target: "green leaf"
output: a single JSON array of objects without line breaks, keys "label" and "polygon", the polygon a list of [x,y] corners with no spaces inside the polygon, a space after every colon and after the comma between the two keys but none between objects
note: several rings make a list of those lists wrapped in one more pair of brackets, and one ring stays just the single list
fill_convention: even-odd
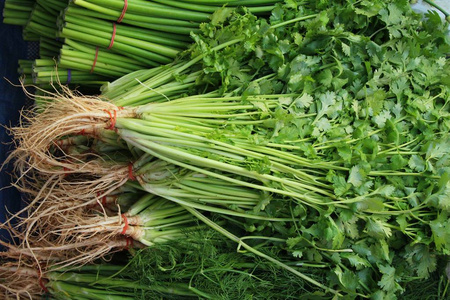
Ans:
[{"label": "green leaf", "polygon": [[358,286],[358,279],[357,275],[349,270],[345,270],[343,272],[339,265],[333,270],[336,275],[340,283],[346,290],[351,291],[355,291]]},{"label": "green leaf", "polygon": [[352,157],[352,151],[349,145],[345,144],[344,145],[337,147],[337,150],[339,155],[344,161],[349,162],[351,161]]},{"label": "green leaf", "polygon": [[321,132],[325,132],[329,131],[332,127],[328,119],[326,118],[322,118],[318,120],[315,125],[316,125],[316,129],[317,127]]},{"label": "green leaf", "polygon": [[330,87],[333,81],[333,77],[332,73],[330,69],[326,69],[320,73],[317,77],[318,81],[324,86],[326,87]]},{"label": "green leaf", "polygon": [[390,112],[387,110],[383,110],[382,112],[375,116],[373,118],[374,123],[379,127],[377,128],[384,128],[386,124],[387,121],[392,117]]},{"label": "green leaf", "polygon": [[345,55],[349,57],[351,56],[351,50],[350,46],[342,42],[341,44],[342,50]]},{"label": "green leaf", "polygon": [[312,96],[307,93],[305,93],[303,94],[295,100],[295,105],[300,108],[308,108],[314,100]]},{"label": "green leaf", "polygon": [[360,7],[355,8],[355,13],[363,15],[369,17],[373,17],[377,15],[383,7],[384,6],[382,2],[378,2],[366,0],[360,1],[359,6]]},{"label": "green leaf", "polygon": [[384,185],[376,190],[377,194],[381,195],[385,197],[389,197],[393,194],[396,189],[394,186],[390,185]]},{"label": "green leaf", "polygon": [[366,97],[367,105],[372,111],[373,115],[376,116],[381,112],[384,106],[384,101],[386,97],[386,92],[382,90],[379,89],[374,92]]},{"label": "green leaf", "polygon": [[419,172],[423,172],[425,169],[425,162],[420,156],[416,155],[412,155],[409,160],[408,163],[408,164],[410,168]]},{"label": "green leaf", "polygon": [[378,283],[378,284],[383,290],[388,292],[393,291],[401,290],[401,288],[396,281],[396,277],[395,272],[396,272],[395,268],[388,265],[379,265],[379,269],[382,274],[383,274],[381,279]]},{"label": "green leaf", "polygon": [[210,18],[212,20],[210,21],[212,25],[217,25],[224,22],[232,13],[233,12],[233,8],[221,7],[212,14]]},{"label": "green leaf", "polygon": [[303,256],[303,252],[299,250],[296,250],[292,252],[292,255],[297,258],[301,258]]},{"label": "green leaf", "polygon": [[412,268],[416,270],[418,276],[422,278],[428,278],[431,272],[435,272],[437,265],[436,256],[430,253],[429,246],[422,244],[414,244],[416,245],[406,247],[407,254],[405,255],[406,259]]},{"label": "green leaf", "polygon": [[445,212],[439,214],[437,218],[429,223],[432,231],[433,237],[434,242],[437,250],[449,256],[450,252],[450,220]]},{"label": "green leaf", "polygon": [[391,91],[395,94],[398,100],[400,100],[403,95],[403,93],[409,88],[408,79],[405,77],[403,76],[393,81],[390,87]]},{"label": "green leaf", "polygon": [[448,142],[441,141],[437,142],[431,142],[427,150],[426,157],[428,159],[433,159],[431,158],[437,159],[442,157],[447,154],[449,154],[450,148],[450,143]]},{"label": "green leaf", "polygon": [[406,218],[406,216],[407,215],[403,214],[401,215],[400,215],[396,217],[396,221],[399,225],[402,232],[405,233],[406,227],[407,229],[408,222]]},{"label": "green leaf", "polygon": [[356,270],[360,270],[366,267],[370,267],[371,266],[369,262],[365,259],[356,254],[351,254],[345,253],[341,255],[346,258],[350,263],[352,266],[356,268]]},{"label": "green leaf", "polygon": [[371,236],[377,238],[382,238],[386,237],[389,238],[392,234],[392,229],[388,227],[388,223],[384,221],[378,217],[369,217],[366,223],[365,232],[366,232]]},{"label": "green leaf", "polygon": [[364,176],[362,175],[360,167],[356,165],[357,166],[353,166],[350,172],[349,178],[348,178],[347,182],[351,184],[356,187],[358,187],[362,185],[364,178]]},{"label": "green leaf", "polygon": [[366,198],[362,201],[358,203],[357,202],[358,211],[365,211],[367,210],[371,212],[380,212],[385,210],[383,199],[379,197],[369,197],[371,198]]},{"label": "green leaf", "polygon": [[391,162],[390,167],[392,170],[400,170],[404,168],[404,167],[408,165],[408,160],[407,160],[402,156],[398,154],[395,155],[390,158]]}]

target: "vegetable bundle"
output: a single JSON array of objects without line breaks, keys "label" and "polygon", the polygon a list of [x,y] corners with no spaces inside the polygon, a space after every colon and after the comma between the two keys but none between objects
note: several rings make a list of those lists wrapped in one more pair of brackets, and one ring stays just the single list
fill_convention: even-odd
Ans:
[{"label": "vegetable bundle", "polygon": [[[196,43],[172,64],[130,74],[104,87],[101,97],[86,97],[68,92],[48,97],[42,113],[30,116],[30,126],[15,129],[19,147],[13,156],[22,175],[22,189],[30,189],[33,223],[26,220],[21,224],[30,229],[26,241],[60,241],[58,232],[71,232],[74,241],[102,235],[109,224],[114,224],[115,234],[127,226],[101,199],[130,184],[146,197],[157,197],[176,207],[181,222],[199,220],[236,243],[255,259],[261,259],[275,269],[307,284],[305,295],[312,293],[324,299],[333,297],[395,299],[411,284],[428,277],[447,261],[450,252],[449,221],[449,105],[450,97],[448,56],[450,46],[445,26],[436,14],[430,12],[424,20],[410,10],[408,3],[395,1],[318,3],[291,1],[273,8],[269,22],[245,10],[230,12],[221,22],[202,25],[202,32],[193,36]],[[50,209],[62,199],[69,200],[75,194],[82,208],[99,201],[103,209],[94,220],[77,208]],[[59,224],[45,236],[32,236],[44,219]],[[204,232],[204,225],[192,225],[193,233]],[[191,236],[187,234],[175,236],[180,240]],[[215,298],[206,291],[200,297]]]}]

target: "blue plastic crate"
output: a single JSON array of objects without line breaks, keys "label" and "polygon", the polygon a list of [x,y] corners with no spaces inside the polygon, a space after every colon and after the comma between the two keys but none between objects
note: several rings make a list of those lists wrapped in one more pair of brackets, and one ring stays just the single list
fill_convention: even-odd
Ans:
[{"label": "blue plastic crate", "polygon": [[[31,58],[29,48],[29,43],[23,41],[21,27],[4,24],[2,18],[0,21],[0,126],[0,162],[2,165],[8,154],[13,148],[11,142],[11,138],[4,126],[12,126],[18,123],[21,108],[25,105],[27,99],[21,88],[15,87],[5,79],[10,80],[13,84],[18,84],[18,76],[17,71],[19,59],[24,59]],[[0,175],[0,222],[4,223],[7,210],[11,213],[18,211],[21,205],[21,198],[19,192],[13,188],[8,188],[11,183],[11,177],[10,175],[12,166],[8,165],[1,170]],[[0,239],[7,239],[8,234],[5,230],[0,230]],[[0,0],[0,11],[3,11],[4,4],[5,0]]]}]

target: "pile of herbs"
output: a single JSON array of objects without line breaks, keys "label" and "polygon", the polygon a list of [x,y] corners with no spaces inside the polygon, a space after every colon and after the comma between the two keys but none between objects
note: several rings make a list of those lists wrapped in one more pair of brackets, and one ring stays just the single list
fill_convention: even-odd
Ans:
[{"label": "pile of herbs", "polygon": [[[82,118],[64,114],[64,104],[56,101],[45,113],[60,105],[61,118],[71,124],[66,132],[61,124],[52,143],[71,135],[84,135],[93,140],[107,131],[136,153],[142,153],[196,173],[188,179],[174,173],[160,185],[138,173],[136,177],[143,190],[178,203],[199,219],[237,243],[242,256],[229,258],[247,264],[249,258],[274,272],[260,275],[262,282],[270,281],[270,274],[289,279],[294,286],[290,293],[323,299],[355,299],[359,298],[394,299],[410,294],[407,289],[431,277],[446,278],[439,266],[446,266],[450,252],[449,102],[450,98],[449,38],[446,26],[435,12],[424,16],[413,13],[407,1],[287,1],[274,7],[269,20],[258,18],[244,8],[233,10],[223,9],[213,15],[212,21],[201,25],[201,33],[193,35],[195,43],[172,64],[147,71],[130,74],[105,87],[103,97],[111,102],[108,107],[82,108]],[[202,298],[233,297],[277,298],[278,290],[272,295],[260,295],[258,281],[251,282],[249,289],[226,291],[221,297],[207,281],[200,283]],[[251,201],[239,202],[238,197],[216,204],[209,198],[220,193],[211,182],[220,187],[232,183],[252,191]],[[174,253],[176,246],[161,253],[173,256],[166,260],[192,261],[198,268],[198,258]],[[206,278],[220,284],[223,269],[211,267]],[[232,269],[230,283],[252,273],[248,270]],[[158,265],[154,272],[169,268],[149,256],[137,262]],[[55,127],[36,127],[46,135],[36,141],[45,141],[56,131]],[[448,296],[448,280],[439,286],[439,298]],[[210,260],[205,253],[199,264],[221,262],[217,256]],[[86,128],[102,128],[89,135]],[[175,92],[167,97],[159,89]],[[180,281],[190,277],[180,272]],[[110,109],[119,103],[126,107]],[[193,197],[193,191],[206,195]],[[194,270],[191,278],[197,278],[198,272]]]},{"label": "pile of herbs", "polygon": [[[258,236],[282,236],[286,241],[283,249],[302,262],[325,264],[329,286],[352,297],[359,296],[380,299],[394,299],[404,291],[405,285],[427,278],[441,265],[447,263],[450,250],[450,233],[449,131],[450,71],[448,58],[450,47],[447,26],[434,11],[423,16],[413,12],[408,1],[287,1],[274,9],[268,24],[249,15],[233,17],[230,26],[221,28],[212,23],[203,25],[204,36],[196,36],[198,52],[206,53],[202,67],[207,81],[219,83],[224,94],[238,87],[244,88],[243,97],[281,93],[279,110],[275,112],[276,120],[264,128],[238,128],[240,135],[245,130],[254,145],[275,145],[279,150],[322,163],[329,162],[343,169],[318,172],[317,181],[327,182],[339,201],[329,199],[326,206],[314,207],[298,204],[292,208],[293,223],[287,223],[283,230],[247,224]],[[235,44],[220,52],[208,50],[237,32],[243,33],[245,42]],[[296,22],[291,26],[276,26],[276,24],[317,13],[315,18]],[[263,160],[253,164],[253,170],[263,173],[270,169]]]}]

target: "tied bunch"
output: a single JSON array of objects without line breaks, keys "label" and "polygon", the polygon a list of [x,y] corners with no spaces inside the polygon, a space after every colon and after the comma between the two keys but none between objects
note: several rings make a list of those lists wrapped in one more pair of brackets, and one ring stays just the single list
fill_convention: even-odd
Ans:
[{"label": "tied bunch", "polygon": [[[358,2],[287,1],[274,7],[268,20],[257,16],[249,9],[226,10],[210,22],[201,24],[199,33],[192,33],[195,43],[168,65],[133,72],[103,87],[100,96],[84,96],[67,89],[41,97],[39,109],[26,115],[27,125],[12,128],[18,147],[11,155],[19,177],[15,184],[29,195],[27,213],[13,230],[21,242],[9,246],[5,258],[28,257],[19,264],[45,265],[39,276],[49,282],[49,293],[60,296],[66,285],[68,295],[75,280],[66,274],[88,278],[96,271],[102,276],[85,291],[91,296],[113,288],[119,297],[136,297],[135,293],[208,298],[277,298],[318,297],[322,299],[396,299],[429,278],[438,278],[433,286],[441,298],[448,296],[448,280],[443,269],[450,253],[450,135],[450,75],[449,60],[450,46],[446,26],[435,12],[424,17],[413,12],[406,1],[362,1]],[[90,263],[126,247],[134,256],[127,265],[101,265],[101,272],[88,265],[72,270],[77,265]],[[22,267],[6,270],[11,278],[22,274]],[[18,289],[6,286],[10,294]],[[155,273],[145,274],[150,267]]]}]

